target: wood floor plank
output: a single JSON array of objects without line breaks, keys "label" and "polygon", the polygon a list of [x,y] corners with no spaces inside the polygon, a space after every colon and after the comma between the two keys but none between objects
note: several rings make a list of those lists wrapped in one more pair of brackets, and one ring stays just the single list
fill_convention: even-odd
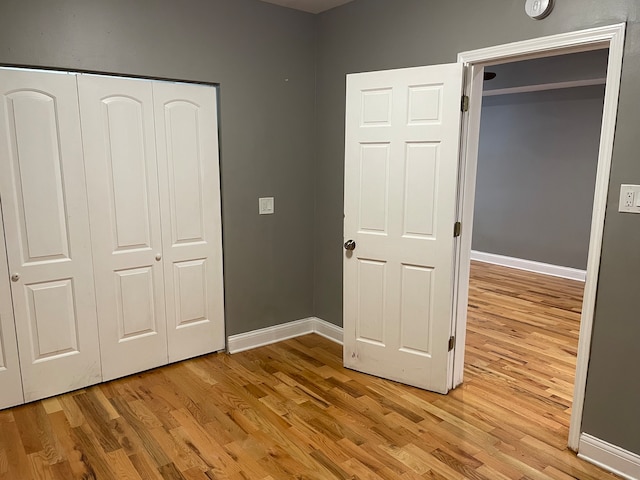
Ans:
[{"label": "wood floor plank", "polygon": [[3,457],[7,459],[7,464],[0,473],[0,479],[5,480],[16,480],[26,478],[30,478],[30,463],[28,460],[27,454],[22,443],[21,434],[15,422],[7,422],[0,425],[0,449],[4,452]]},{"label": "wood floor plank", "polygon": [[145,451],[128,456],[131,462],[138,473],[143,480],[162,480],[163,478],[160,472],[156,467],[153,460]]},{"label": "wood floor plank", "polygon": [[106,452],[102,449],[99,441],[91,430],[89,424],[78,427],[72,428],[71,437],[73,441],[75,450],[79,451],[81,455],[81,459],[85,466],[87,471],[86,478],[107,478],[105,479],[117,478],[114,471],[111,468],[109,459]]},{"label": "wood floor plank", "polygon": [[110,465],[116,476],[119,480],[142,480],[141,477],[127,455],[121,450],[115,450],[115,451],[107,453],[107,458],[109,459]]},{"label": "wood floor plank", "polygon": [[53,472],[50,465],[43,456],[38,453],[28,454],[28,458],[31,469],[31,476],[38,478],[45,480],[54,480]]},{"label": "wood floor plank", "polygon": [[314,334],[233,355],[221,354],[208,355],[64,395],[0,412],[0,480],[222,480],[325,480],[329,479],[438,480],[612,480],[616,477],[580,459],[566,448],[572,395],[583,283],[473,262],[471,273],[464,385],[444,396],[342,368],[342,347]]}]

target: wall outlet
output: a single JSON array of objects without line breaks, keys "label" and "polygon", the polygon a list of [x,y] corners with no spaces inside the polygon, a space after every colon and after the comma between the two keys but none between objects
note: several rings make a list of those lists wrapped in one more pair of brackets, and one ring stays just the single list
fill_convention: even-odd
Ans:
[{"label": "wall outlet", "polygon": [[622,184],[620,189],[619,208],[619,212],[632,213],[640,213],[640,185]]}]

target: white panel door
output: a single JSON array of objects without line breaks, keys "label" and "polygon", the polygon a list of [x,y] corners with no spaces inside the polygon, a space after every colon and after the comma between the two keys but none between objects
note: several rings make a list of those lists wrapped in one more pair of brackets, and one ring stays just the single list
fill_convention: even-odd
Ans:
[{"label": "white panel door", "polygon": [[90,75],[78,75],[78,84],[89,203],[103,378],[108,380],[168,363],[162,259],[162,248],[153,108],[152,81]]},{"label": "white panel door", "polygon": [[29,401],[86,386],[101,381],[101,376],[86,191],[75,75],[30,71],[0,70],[0,184],[9,266],[15,281],[11,282],[25,399]]},{"label": "white panel door", "polygon": [[24,402],[16,336],[9,278],[9,273],[6,256],[5,238],[0,205],[0,409],[20,404]]},{"label": "white panel door", "polygon": [[169,358],[171,362],[223,349],[225,345],[219,168],[216,89],[212,87],[155,81],[153,86],[156,135],[157,141],[162,221]]},{"label": "white panel door", "polygon": [[[345,164],[344,363],[346,367],[442,393],[447,393],[448,359],[448,341],[451,329],[453,293],[454,238],[462,82],[462,64],[452,64],[347,75]],[[348,242],[355,241],[355,250],[347,250]]]}]

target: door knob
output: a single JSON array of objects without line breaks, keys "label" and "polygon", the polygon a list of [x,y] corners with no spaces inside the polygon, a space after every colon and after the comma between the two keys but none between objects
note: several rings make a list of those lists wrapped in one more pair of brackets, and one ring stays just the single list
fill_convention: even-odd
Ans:
[{"label": "door knob", "polygon": [[351,239],[344,243],[344,248],[348,251],[353,251],[356,247],[356,243],[355,241]]},{"label": "door knob", "polygon": [[11,277],[11,279],[13,282],[17,282],[20,278],[20,275],[18,273],[14,273]]},{"label": "door knob", "polygon": [[156,262],[157,261],[160,261],[162,258],[161,254],[157,254],[155,257]]}]

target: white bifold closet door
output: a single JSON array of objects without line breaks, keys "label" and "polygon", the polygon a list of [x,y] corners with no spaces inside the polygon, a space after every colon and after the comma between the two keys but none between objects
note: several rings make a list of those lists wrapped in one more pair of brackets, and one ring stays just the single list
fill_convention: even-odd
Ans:
[{"label": "white bifold closet door", "polygon": [[216,89],[209,87],[181,83],[153,82],[153,92],[162,222],[163,255],[169,362],[224,349],[224,319],[222,253],[217,110]]},{"label": "white bifold closet door", "polygon": [[90,75],[78,75],[78,82],[89,199],[103,371],[103,379],[107,380],[224,348],[224,327],[216,98],[214,87]]},{"label": "white bifold closet door", "polygon": [[80,74],[11,69],[0,69],[0,308],[0,408],[49,396],[225,348],[217,106],[216,89],[209,86]]},{"label": "white bifold closet door", "polygon": [[11,286],[25,400],[29,401],[100,382],[101,375],[88,213],[77,92],[75,75],[34,71],[4,70],[0,79],[0,186],[8,262],[12,277]]},{"label": "white bifold closet door", "polygon": [[0,209],[0,409],[20,404],[24,402],[15,328],[9,280],[9,273],[6,258],[6,250],[3,223]]},{"label": "white bifold closet door", "polygon": [[92,237],[100,342],[104,381],[168,363],[162,259],[162,246],[153,107],[152,81],[90,75],[78,75],[78,82]]}]

